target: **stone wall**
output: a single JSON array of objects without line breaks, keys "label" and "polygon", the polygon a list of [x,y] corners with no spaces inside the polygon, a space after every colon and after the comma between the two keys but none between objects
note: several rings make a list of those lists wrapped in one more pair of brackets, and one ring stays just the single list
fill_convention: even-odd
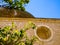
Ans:
[{"label": "stone wall", "polygon": [[15,17],[15,18],[19,17],[17,18],[35,18],[33,15],[26,11],[24,11],[13,9],[8,8],[0,7],[0,17],[4,17],[9,18],[7,17],[11,18]]},{"label": "stone wall", "polygon": [[[41,18],[37,19],[31,18],[0,18],[0,27],[4,27],[6,25],[11,25],[12,22],[16,22],[14,23],[19,27],[16,27],[20,29],[23,28],[24,25],[29,21],[31,21],[36,24],[37,27],[43,25],[44,26],[48,26],[53,32],[53,36],[51,40],[47,41],[40,41],[40,44],[43,45],[59,45],[60,43],[60,19],[45,19]],[[28,33],[28,37],[29,36],[35,35],[34,31],[31,30],[26,33]],[[37,45],[36,43],[35,45]]]}]

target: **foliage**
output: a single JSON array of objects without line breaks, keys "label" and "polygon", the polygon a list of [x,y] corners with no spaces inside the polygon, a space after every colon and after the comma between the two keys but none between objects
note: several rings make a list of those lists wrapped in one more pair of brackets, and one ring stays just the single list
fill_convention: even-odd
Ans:
[{"label": "foliage", "polygon": [[[17,30],[15,23],[14,25],[14,21],[11,26],[6,26],[2,28],[0,28],[0,45],[33,45],[33,42],[37,39],[34,35],[30,40],[28,37],[26,33],[26,31],[30,29],[30,28],[35,29],[36,25],[34,23],[30,22],[27,23],[24,27],[24,28],[19,30],[18,28]],[[26,40],[23,40],[24,39]]]},{"label": "foliage", "polygon": [[24,5],[29,3],[29,0],[4,0],[5,2],[9,4],[9,8],[12,8],[24,11],[25,10]]}]

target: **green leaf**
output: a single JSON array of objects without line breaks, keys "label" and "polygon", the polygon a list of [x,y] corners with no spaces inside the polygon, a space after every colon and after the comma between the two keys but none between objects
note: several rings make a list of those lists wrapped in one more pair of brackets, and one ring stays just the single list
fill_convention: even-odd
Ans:
[{"label": "green leaf", "polygon": [[13,0],[15,1],[11,0],[4,0],[5,2],[9,4],[8,9],[10,7],[16,9],[23,11],[25,11],[25,9],[24,5],[29,3],[29,0]]},{"label": "green leaf", "polygon": [[25,43],[24,42],[20,42],[19,45],[25,45]]},{"label": "green leaf", "polygon": [[25,31],[21,29],[20,32],[20,34],[21,32],[20,37],[23,38],[24,34]]},{"label": "green leaf", "polygon": [[7,26],[3,28],[3,30],[8,31],[12,28],[9,26]]}]

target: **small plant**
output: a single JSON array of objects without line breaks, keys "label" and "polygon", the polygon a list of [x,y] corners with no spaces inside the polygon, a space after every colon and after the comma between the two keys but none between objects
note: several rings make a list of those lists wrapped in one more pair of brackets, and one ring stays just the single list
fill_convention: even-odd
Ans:
[{"label": "small plant", "polygon": [[28,37],[26,33],[26,31],[30,29],[30,28],[35,29],[36,27],[36,25],[34,23],[30,22],[25,25],[23,29],[20,29],[20,30],[15,27],[17,27],[14,23],[14,21],[11,26],[6,26],[2,28],[0,28],[0,45],[33,45],[33,42],[36,41],[37,38],[34,36],[30,39]]},{"label": "small plant", "polygon": [[6,7],[8,7],[12,9],[12,8],[24,11],[25,10],[24,5],[29,3],[29,0],[4,0],[5,2],[9,4],[10,5]]}]

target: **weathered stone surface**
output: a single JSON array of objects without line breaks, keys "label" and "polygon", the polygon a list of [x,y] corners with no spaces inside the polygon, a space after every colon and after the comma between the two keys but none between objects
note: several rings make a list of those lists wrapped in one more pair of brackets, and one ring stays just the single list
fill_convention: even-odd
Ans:
[{"label": "weathered stone surface", "polygon": [[6,8],[0,7],[0,17],[6,17],[7,19],[7,17],[11,18],[15,17],[15,18],[19,17],[17,18],[34,18],[34,16],[26,11],[22,11],[14,9]]},{"label": "weathered stone surface", "polygon": [[[18,29],[24,28],[22,27],[29,21],[31,21],[37,25],[35,26],[41,25],[39,26],[43,25],[48,26],[53,32],[53,36],[51,40],[47,41],[43,42],[45,41],[40,41],[40,44],[33,44],[36,45],[59,45],[60,43],[60,19],[45,19],[41,18],[37,19],[31,18],[0,18],[0,27],[2,27],[7,25],[11,25],[12,22],[16,22],[15,23],[18,27]],[[35,36],[34,30],[33,32],[31,28],[29,31],[27,31],[29,37],[33,36],[34,34]]]}]

